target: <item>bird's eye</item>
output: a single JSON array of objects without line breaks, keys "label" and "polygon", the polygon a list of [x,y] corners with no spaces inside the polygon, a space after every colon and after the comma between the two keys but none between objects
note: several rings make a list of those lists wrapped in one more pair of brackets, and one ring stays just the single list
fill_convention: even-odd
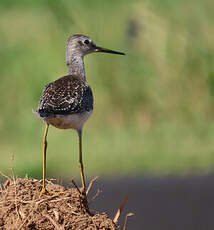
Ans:
[{"label": "bird's eye", "polygon": [[86,39],[84,42],[85,44],[89,44],[89,40]]}]

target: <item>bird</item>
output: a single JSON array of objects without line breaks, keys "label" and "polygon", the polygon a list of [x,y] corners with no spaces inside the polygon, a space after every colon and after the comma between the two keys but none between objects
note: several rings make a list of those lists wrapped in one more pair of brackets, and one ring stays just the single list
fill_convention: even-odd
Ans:
[{"label": "bird", "polygon": [[93,53],[107,53],[121,55],[125,55],[125,53],[103,48],[95,44],[88,36],[80,34],[75,34],[68,37],[66,48],[66,62],[68,69],[68,74],[46,85],[43,90],[38,106],[37,110],[34,112],[39,119],[45,121],[46,125],[43,138],[43,172],[42,189],[40,195],[41,196],[49,193],[46,188],[45,182],[46,178],[46,164],[47,142],[47,137],[50,124],[51,125],[60,129],[71,129],[76,130],[79,138],[79,164],[82,187],[81,191],[85,193],[86,186],[84,173],[84,169],[82,155],[82,135],[83,127],[85,123],[91,115],[93,111],[93,106],[94,100],[92,90],[86,80],[84,61],[84,56]]}]

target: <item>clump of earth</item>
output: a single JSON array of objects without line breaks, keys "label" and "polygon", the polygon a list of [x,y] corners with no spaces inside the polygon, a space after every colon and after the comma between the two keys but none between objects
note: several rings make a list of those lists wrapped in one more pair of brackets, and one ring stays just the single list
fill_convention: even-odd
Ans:
[{"label": "clump of earth", "polygon": [[119,230],[120,228],[105,213],[98,213],[94,210],[92,211],[88,209],[87,205],[84,205],[80,191],[76,188],[66,188],[60,185],[52,183],[52,181],[47,181],[46,189],[51,193],[40,197],[40,193],[42,188],[41,182],[35,179],[23,178],[25,179],[17,178],[15,179],[8,179],[4,184],[0,192],[0,230],[35,230],[39,229],[48,230],[101,230]]}]

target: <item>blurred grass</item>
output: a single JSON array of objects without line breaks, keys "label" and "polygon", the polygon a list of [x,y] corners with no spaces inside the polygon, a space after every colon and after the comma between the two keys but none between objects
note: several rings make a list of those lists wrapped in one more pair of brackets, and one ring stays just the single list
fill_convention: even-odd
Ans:
[{"label": "blurred grass", "polygon": [[[87,79],[94,91],[95,103],[94,113],[88,122],[84,131],[84,159],[86,171],[88,175],[102,174],[109,175],[147,172],[152,173],[180,173],[213,171],[213,166],[214,110],[214,44],[213,11],[214,3],[208,0],[170,1],[166,0],[128,1],[54,1],[29,0],[11,1],[1,0],[0,5],[0,51],[1,55],[0,68],[1,83],[0,88],[0,106],[1,110],[0,121],[0,152],[1,156],[0,167],[1,171],[7,171],[10,166],[10,155],[15,154],[15,165],[17,173],[21,175],[27,173],[33,176],[41,177],[41,146],[44,124],[32,114],[31,109],[36,108],[44,85],[66,74],[65,55],[65,43],[68,36],[75,33],[81,33],[89,35],[96,43],[105,47],[123,51],[128,54],[124,57],[98,54],[90,55],[85,58]],[[75,132],[58,130],[51,128],[48,138],[49,142],[48,151],[48,175],[77,175],[78,144]]]}]

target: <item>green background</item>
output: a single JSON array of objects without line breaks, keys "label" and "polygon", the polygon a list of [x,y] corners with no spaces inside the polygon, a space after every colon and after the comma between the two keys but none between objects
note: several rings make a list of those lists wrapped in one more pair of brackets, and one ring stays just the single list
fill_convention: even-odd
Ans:
[{"label": "green background", "polygon": [[[120,56],[105,54],[95,54],[86,56],[85,61],[87,81],[93,89],[95,100],[94,113],[85,125],[83,136],[83,156],[86,175],[91,176],[97,175],[114,176],[148,173],[155,174],[207,173],[213,171],[214,161],[214,28],[213,0],[185,0],[110,1],[40,0],[11,1],[0,0],[0,158],[0,170],[5,173],[10,173],[10,168],[14,167],[17,175],[22,176],[26,174],[32,177],[41,178],[42,172],[42,140],[45,124],[32,114],[32,109],[36,109],[43,87],[48,83],[68,73],[65,61],[65,47],[67,38],[72,34],[81,33],[90,36],[97,45],[124,52],[127,56]],[[61,130],[51,127],[48,136],[48,156],[47,163],[48,177],[79,177],[78,158],[78,137],[74,130]]]}]

